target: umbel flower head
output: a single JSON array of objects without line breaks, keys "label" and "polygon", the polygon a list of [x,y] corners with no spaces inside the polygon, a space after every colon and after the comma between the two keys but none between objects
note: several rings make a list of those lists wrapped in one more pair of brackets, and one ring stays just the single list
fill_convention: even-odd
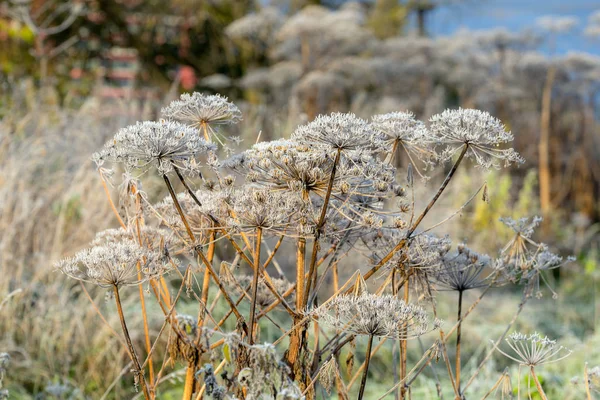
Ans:
[{"label": "umbel flower head", "polygon": [[346,330],[358,335],[365,335],[398,339],[410,339],[415,338],[437,328],[438,321],[431,322],[423,309],[412,304],[408,304],[392,295],[377,295],[364,292],[359,295],[345,295],[336,297],[315,310],[313,314],[321,320],[337,329]]},{"label": "umbel flower head", "polygon": [[535,229],[542,220],[539,216],[531,219],[527,218],[522,218],[516,221],[510,218],[503,218],[500,220],[516,233],[502,250],[500,258],[496,260],[494,268],[500,272],[506,281],[514,283],[524,283],[529,291],[535,291],[537,297],[541,297],[540,284],[540,280],[543,280],[553,293],[553,297],[558,296],[550,287],[543,274],[545,271],[561,267],[570,262],[575,260],[572,256],[565,259],[549,251],[548,246],[542,243],[537,243],[531,239]]},{"label": "umbel flower head", "polygon": [[[160,255],[149,251],[132,241],[125,240],[121,242],[98,246],[80,251],[73,257],[62,260],[56,264],[57,268],[70,277],[85,282],[92,283],[104,288],[130,286],[141,284],[166,272],[166,267],[162,264]],[[138,277],[138,262],[141,268],[141,275]]]},{"label": "umbel flower head", "polygon": [[230,226],[241,230],[259,228],[267,230],[275,230],[282,229],[289,223],[291,219],[296,219],[298,214],[298,210],[301,206],[301,201],[297,196],[293,196],[285,192],[274,192],[267,190],[245,188],[235,193],[232,199],[233,204],[232,207],[233,214],[232,218],[228,221]]},{"label": "umbel flower head", "polygon": [[338,150],[365,150],[378,151],[384,146],[384,135],[380,132],[375,131],[367,121],[357,117],[351,113],[333,113],[328,115],[319,115],[316,119],[309,123],[298,127],[292,135],[291,139],[308,146],[324,146],[331,149]]},{"label": "umbel flower head", "polygon": [[511,148],[501,150],[500,146],[513,140],[513,135],[507,131],[501,121],[493,117],[489,113],[479,110],[458,108],[458,110],[446,110],[440,114],[433,115],[430,120],[430,131],[435,141],[448,146],[441,156],[442,160],[447,160],[467,145],[465,156],[474,159],[478,165],[484,168],[494,167],[499,169],[501,160],[506,167],[512,163],[520,163],[524,162],[523,158]]},{"label": "umbel flower head", "polygon": [[[249,183],[276,191],[294,192],[301,195],[324,197],[328,189],[334,166],[334,159],[328,150],[321,147],[309,147],[290,140],[279,140],[274,142],[259,143],[243,153],[233,157],[225,162],[224,166],[244,175]],[[394,179],[395,170],[388,165],[384,165],[369,155],[362,158],[359,152],[351,151],[340,158],[332,184],[332,193],[336,198],[361,193],[372,193],[377,191],[378,195],[392,186]],[[379,188],[375,187],[379,183]]]},{"label": "umbel flower head", "polygon": [[202,130],[205,138],[209,142],[213,137],[220,141],[212,127],[216,125],[228,125],[238,123],[242,118],[241,111],[225,97],[218,95],[208,95],[195,92],[192,94],[185,93],[180,96],[180,100],[173,101],[166,107],[161,110],[163,117],[176,120],[187,124]]},{"label": "umbel flower head", "polygon": [[459,245],[456,253],[447,253],[441,259],[440,267],[433,274],[434,282],[446,289],[457,291],[464,291],[485,286],[487,279],[487,275],[483,272],[490,264],[490,258],[485,255],[481,255],[475,252],[463,245]]},{"label": "umbel flower head", "polygon": [[94,154],[93,158],[99,166],[104,161],[120,162],[124,163],[127,169],[141,169],[145,171],[152,166],[156,167],[161,174],[169,173],[175,167],[188,172],[196,172],[198,169],[197,156],[216,149],[216,147],[202,139],[195,128],[177,122],[164,120],[159,122],[151,121],[139,122],[118,131],[112,140],[107,143],[101,151]]},{"label": "umbel flower head", "polygon": [[385,114],[377,115],[373,116],[371,124],[375,130],[384,133],[387,138],[386,143],[388,144],[390,152],[395,152],[398,147],[402,148],[409,158],[412,164],[416,164],[414,157],[427,164],[430,164],[436,156],[431,142],[429,133],[424,123],[416,119],[412,113],[408,112],[393,112]]},{"label": "umbel flower head", "polygon": [[533,367],[560,361],[570,355],[572,351],[562,346],[557,346],[556,340],[551,340],[547,337],[542,337],[539,333],[534,333],[528,336],[521,333],[514,333],[505,339],[507,343],[514,352],[512,355],[505,352],[498,348],[498,351],[512,360],[517,362],[522,365]]}]

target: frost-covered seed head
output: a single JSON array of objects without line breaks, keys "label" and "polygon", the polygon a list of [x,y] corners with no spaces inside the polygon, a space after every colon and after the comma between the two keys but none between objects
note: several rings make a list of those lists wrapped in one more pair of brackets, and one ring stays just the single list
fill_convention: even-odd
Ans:
[{"label": "frost-covered seed head", "polygon": [[180,99],[172,102],[161,110],[163,117],[176,120],[197,128],[201,130],[206,140],[210,140],[215,139],[222,144],[222,140],[217,136],[217,132],[212,128],[215,126],[237,124],[242,118],[241,110],[234,104],[229,102],[227,98],[219,95],[208,95],[195,92],[192,94],[185,93],[181,95]]},{"label": "frost-covered seed head", "polygon": [[346,330],[358,335],[368,335],[400,339],[411,339],[422,335],[437,327],[437,321],[431,322],[424,310],[412,304],[407,304],[391,295],[379,295],[364,293],[358,296],[346,295],[336,297],[314,311],[314,315],[321,320],[337,329]]},{"label": "frost-covered seed head", "polygon": [[505,167],[513,163],[518,164],[524,162],[521,156],[512,149],[499,149],[500,146],[513,140],[513,135],[507,131],[501,121],[493,117],[489,113],[477,110],[460,108],[456,110],[446,110],[440,114],[433,115],[430,120],[430,131],[434,140],[441,144],[448,145],[441,156],[441,160],[448,160],[464,146],[468,146],[466,156],[475,160],[478,165],[484,168],[500,167],[499,161],[503,161]]},{"label": "frost-covered seed head", "polygon": [[430,135],[424,123],[416,119],[412,113],[408,112],[394,112],[390,113],[373,116],[371,124],[375,130],[383,133],[387,136],[388,152],[399,146],[404,150],[411,160],[415,157],[423,162],[427,164],[431,163],[436,157],[433,144],[430,139]]},{"label": "frost-covered seed head", "polygon": [[481,255],[475,252],[463,245],[459,245],[456,253],[446,253],[441,259],[440,265],[432,274],[435,282],[444,288],[457,291],[464,291],[485,286],[487,282],[486,280],[487,276],[484,272],[491,262],[490,258],[486,255]]},{"label": "frost-covered seed head", "polygon": [[384,144],[384,135],[374,130],[367,121],[357,117],[351,113],[333,113],[328,115],[320,115],[313,121],[305,125],[298,127],[292,135],[292,139],[301,144],[309,146],[323,146],[337,150],[355,150],[359,149],[377,151],[381,150]]},{"label": "frost-covered seed head", "polygon": [[[167,266],[161,262],[162,255],[150,251],[129,240],[125,240],[118,243],[111,243],[101,246],[96,246],[79,252],[74,257],[65,259],[57,263],[57,268],[70,277],[85,282],[92,283],[104,288],[128,286],[134,286],[159,276],[167,271]],[[138,262],[141,268],[141,276],[138,278]]]},{"label": "frost-covered seed head", "polygon": [[199,127],[204,124],[211,125],[224,125],[235,124],[242,120],[241,112],[235,104],[229,102],[227,98],[220,95],[208,95],[195,92],[193,94],[185,93],[181,95],[180,100],[175,100],[161,110],[161,112],[164,117],[187,123],[193,126]]},{"label": "frost-covered seed head", "polygon": [[174,166],[191,174],[199,171],[197,157],[217,148],[203,139],[195,128],[172,121],[145,121],[129,126],[118,131],[112,140],[107,143],[101,151],[94,154],[93,159],[99,164],[105,161],[122,162],[127,169],[141,169],[145,171],[152,166],[156,167],[161,174],[165,174],[173,170]]},{"label": "frost-covered seed head", "polygon": [[551,340],[547,337],[542,337],[539,333],[534,333],[530,335],[526,335],[521,333],[514,333],[505,339],[509,347],[513,350],[514,354],[509,354],[498,348],[498,351],[512,360],[517,362],[522,365],[533,367],[560,361],[570,355],[572,351],[562,346],[557,346],[556,340]]}]

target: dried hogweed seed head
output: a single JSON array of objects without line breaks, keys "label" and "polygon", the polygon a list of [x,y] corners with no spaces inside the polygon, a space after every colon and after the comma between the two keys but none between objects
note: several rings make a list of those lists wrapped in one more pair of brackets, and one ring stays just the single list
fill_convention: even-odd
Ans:
[{"label": "dried hogweed seed head", "polygon": [[440,261],[439,267],[432,272],[433,281],[443,288],[456,291],[463,291],[486,286],[488,276],[484,271],[489,267],[491,260],[487,255],[482,255],[475,252],[463,245],[459,245],[456,253],[448,253],[444,254]]},{"label": "dried hogweed seed head", "polygon": [[510,218],[500,218],[504,223],[516,233],[501,251],[501,255],[495,262],[494,267],[508,283],[525,283],[528,296],[534,290],[537,297],[541,297],[540,280],[543,280],[546,285],[552,292],[554,298],[558,297],[543,276],[545,271],[561,267],[570,262],[574,261],[573,257],[563,258],[549,251],[548,246],[542,243],[537,243],[531,239],[536,228],[542,220],[540,217],[522,218],[516,221]]},{"label": "dried hogweed seed head", "polygon": [[434,145],[430,139],[430,135],[424,123],[416,119],[412,113],[408,112],[394,112],[390,113],[373,116],[371,124],[375,130],[384,133],[387,138],[386,143],[388,147],[386,150],[390,152],[402,149],[406,153],[413,163],[415,157],[427,166],[435,160],[436,156]]},{"label": "dried hogweed seed head", "polygon": [[360,149],[365,150],[378,151],[382,149],[384,145],[384,135],[380,132],[375,131],[367,121],[357,117],[353,114],[349,113],[333,113],[329,115],[321,115],[311,122],[296,129],[291,138],[301,144],[309,146],[323,146],[337,150],[355,150]]},{"label": "dried hogweed seed head", "polygon": [[196,92],[192,94],[185,93],[181,95],[180,99],[172,102],[161,110],[164,117],[173,119],[189,123],[195,126],[199,126],[203,124],[213,125],[226,124],[237,124],[242,118],[239,108],[232,103],[225,97],[218,95],[207,95]]},{"label": "dried hogweed seed head", "polygon": [[285,192],[279,192],[260,189],[244,188],[235,192],[232,198],[232,216],[228,221],[228,226],[241,230],[260,228],[267,230],[283,230],[287,225],[298,217],[298,210],[301,205],[301,201],[298,197]]},{"label": "dried hogweed seed head", "polygon": [[[127,240],[117,243],[111,243],[101,246],[96,246],[79,252],[73,257],[62,260],[56,264],[57,268],[70,277],[85,282],[92,283],[105,288],[114,287],[131,286],[140,284],[165,273],[168,267],[161,262],[161,255],[141,247],[135,242]],[[141,268],[141,277],[138,277],[138,262]]]},{"label": "dried hogweed seed head", "polygon": [[513,135],[507,131],[501,121],[493,117],[489,113],[477,110],[460,108],[456,110],[446,110],[440,114],[433,115],[430,120],[430,131],[432,135],[432,139],[441,144],[448,145],[441,156],[441,160],[448,160],[464,146],[469,146],[465,156],[475,160],[478,165],[484,168],[500,167],[499,161],[503,161],[505,166],[515,163],[519,164],[524,162],[523,158],[511,148],[501,150],[500,146],[513,140]]},{"label": "dried hogweed seed head", "polygon": [[340,330],[346,330],[358,335],[368,335],[400,339],[413,339],[437,328],[438,321],[431,322],[424,310],[412,304],[407,304],[391,295],[379,295],[364,293],[357,296],[353,295],[338,296],[314,311],[314,316]]},{"label": "dried hogweed seed head", "polygon": [[180,100],[173,101],[166,107],[161,110],[162,115],[167,118],[176,120],[198,128],[202,130],[206,140],[216,139],[221,142],[212,127],[218,125],[228,125],[238,123],[242,118],[240,110],[225,97],[218,95],[208,95],[195,92],[192,94],[185,93],[181,95]]},{"label": "dried hogweed seed head", "polygon": [[331,356],[321,367],[319,374],[319,381],[325,389],[328,394],[330,394],[332,386],[334,385],[339,375],[339,367],[335,357]]},{"label": "dried hogweed seed head", "polygon": [[498,348],[497,349],[500,353],[522,365],[533,367],[560,361],[570,355],[572,351],[562,346],[557,346],[556,340],[550,340],[547,336],[543,337],[536,332],[528,336],[521,333],[514,333],[505,339],[510,348],[513,350],[514,354],[509,354]]},{"label": "dried hogweed seed head", "polygon": [[127,169],[141,169],[145,171],[153,165],[162,174],[172,171],[174,166],[186,172],[195,173],[200,170],[196,158],[217,148],[200,137],[196,129],[177,122],[169,121],[156,122],[152,121],[145,121],[129,126],[118,131],[112,140],[107,143],[101,151],[94,154],[92,159],[100,164],[104,161],[119,162],[124,163]]}]

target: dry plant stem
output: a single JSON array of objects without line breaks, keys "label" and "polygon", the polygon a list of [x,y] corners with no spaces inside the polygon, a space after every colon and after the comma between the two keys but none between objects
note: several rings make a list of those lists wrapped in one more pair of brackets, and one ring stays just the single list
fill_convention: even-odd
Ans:
[{"label": "dry plant stem", "polygon": [[314,377],[310,382],[306,388],[302,393],[302,396],[306,396],[310,390],[311,390],[321,374],[322,370],[319,370]]},{"label": "dry plant stem", "polygon": [[461,328],[462,324],[461,322],[463,291],[459,289],[458,306],[458,313],[457,320],[458,322],[456,342],[456,364],[455,369],[456,375],[455,373],[456,385],[459,393],[459,395],[461,391],[460,386],[461,362]]},{"label": "dry plant stem", "polygon": [[163,175],[163,178],[167,187],[174,204],[179,215],[186,229],[188,235],[191,240],[194,246],[196,239],[183,212],[182,208],[177,198],[177,196],[167,175]]},{"label": "dry plant stem", "polygon": [[[406,374],[407,370],[407,340],[405,339],[400,341],[401,355],[401,363],[400,376],[401,382],[405,380],[407,376]],[[410,277],[406,275],[404,286],[404,300],[405,304],[408,304],[410,291],[409,285],[410,283]],[[404,399],[406,394],[406,385],[402,385],[400,388],[400,399]],[[406,336],[406,325],[402,329],[405,336]]]},{"label": "dry plant stem", "polygon": [[365,388],[368,374],[369,364],[370,364],[371,352],[372,344],[374,336],[370,334],[368,341],[366,352],[365,368],[364,369],[361,381],[361,383],[358,396],[358,400],[362,400],[364,393]]},{"label": "dry plant stem", "polygon": [[[366,365],[366,358],[365,360],[359,367],[356,371],[347,385],[347,388],[350,389],[354,384],[360,375],[362,376],[361,371],[362,373],[365,369]],[[381,348],[386,343],[387,339],[388,338],[382,338],[375,348],[371,351],[370,356],[371,359]]]},{"label": "dry plant stem", "polygon": [[250,345],[254,344],[255,318],[257,296],[258,282],[260,274],[260,257],[262,237],[262,230],[259,226],[256,230],[254,262],[254,266],[252,286],[252,296],[249,321],[250,326],[249,341]]},{"label": "dry plant stem", "polygon": [[465,143],[456,161],[449,172],[436,193],[423,211],[419,216],[407,233],[407,237],[410,237],[437,201],[453,177],[462,161],[468,149],[469,145]]},{"label": "dry plant stem", "polygon": [[542,213],[546,217],[551,209],[551,180],[550,173],[549,150],[551,115],[551,104],[552,90],[556,73],[556,67],[553,65],[548,69],[543,90],[540,121],[540,137],[538,146],[539,158],[539,177],[540,205]]},{"label": "dry plant stem", "polygon": [[[440,343],[442,348],[443,356],[448,374],[450,380],[456,397],[460,399],[460,394],[458,390],[448,355],[447,351],[446,342],[446,338],[444,332],[441,327],[438,329],[440,338]],[[433,313],[435,318],[437,318],[437,309],[434,301],[431,301]],[[431,286],[427,278],[427,287],[428,295],[433,299],[432,293]]]},{"label": "dry plant stem", "polygon": [[483,396],[482,400],[486,400],[499,386],[504,378],[504,374],[502,374],[489,391]]},{"label": "dry plant stem", "polygon": [[505,337],[512,326],[515,322],[522,311],[528,299],[528,298],[524,293],[523,299],[519,305],[518,309],[506,328],[502,335],[497,339],[492,347],[485,357],[480,363],[478,367],[465,386],[462,393],[466,392],[467,388],[471,385],[483,367],[487,362],[492,355],[499,344]]},{"label": "dry plant stem", "polygon": [[[332,254],[329,264],[323,272],[320,279],[317,281],[317,275],[315,272],[315,283],[313,287],[313,293],[309,297],[309,301],[305,304],[311,304],[316,301],[316,297],[319,289],[324,282],[328,272],[332,267],[338,263],[340,250],[347,241],[350,234],[350,230],[347,230],[343,237],[337,242],[332,245],[329,249],[327,255]],[[316,268],[317,270],[324,261],[324,258],[321,258],[317,263]],[[334,283],[334,293],[338,288],[338,283]],[[352,222],[349,222],[345,228],[347,229],[351,227]],[[337,270],[334,273],[334,282],[337,278]]]},{"label": "dry plant stem", "polygon": [[107,321],[96,304],[91,297],[84,285],[83,282],[79,281],[80,285],[86,296],[90,302],[93,308],[110,331],[119,341],[128,352],[129,350],[126,344],[123,340]]},{"label": "dry plant stem", "polygon": [[334,292],[337,292],[339,289],[339,280],[338,265],[337,260],[333,263],[332,267],[333,283],[333,288]]},{"label": "dry plant stem", "polygon": [[[198,319],[198,334],[196,339],[196,343],[199,343],[200,337],[200,333],[204,324],[206,309],[208,298],[209,287],[210,281],[210,273],[208,269],[205,269],[203,280],[202,288],[201,301]],[[212,264],[214,256],[215,248],[215,244],[216,234],[214,230],[211,230],[210,237],[210,242],[207,254],[208,261]]]},{"label": "dry plant stem", "polygon": [[584,375],[585,385],[587,400],[593,400],[591,393],[589,378],[588,370],[588,366],[587,361],[584,366]]},{"label": "dry plant stem", "polygon": [[[144,291],[142,285],[138,285],[139,297],[143,320],[143,325],[146,349],[146,353],[150,354],[151,344],[145,300]],[[138,212],[136,216],[135,223],[138,242],[141,247],[143,245],[141,236],[140,219],[140,215],[142,215],[141,201],[139,193],[136,196],[135,204]],[[151,357],[148,362],[149,380],[149,384],[150,388],[153,388],[154,382],[154,369]],[[138,280],[142,281],[142,275],[140,262],[138,262],[136,266],[137,270]]]},{"label": "dry plant stem", "polygon": [[400,140],[399,141],[398,139],[394,141],[391,151],[388,153],[384,161],[384,163],[390,164],[390,166],[393,162],[394,161]]},{"label": "dry plant stem", "polygon": [[[282,236],[275,247],[273,251],[263,265],[262,269],[266,269],[271,262],[277,250],[281,244],[283,240],[283,236]],[[263,310],[257,317],[258,320],[264,316],[279,304],[279,300],[276,300],[276,302],[271,304],[268,308]],[[232,313],[232,310],[228,310],[224,317],[218,322],[217,327],[220,327],[227,319]],[[289,289],[280,296],[284,298],[288,296],[292,293],[296,286]],[[238,306],[244,298],[243,293],[236,301],[235,305]]]},{"label": "dry plant stem", "polygon": [[331,195],[335,178],[336,172],[341,156],[341,149],[338,148],[334,161],[329,179],[327,190],[319,219],[316,226],[316,230],[313,245],[309,268],[309,277],[307,281],[303,302],[305,306],[307,305],[309,293],[314,279],[316,286],[316,264],[319,247],[319,241],[322,230],[325,223],[328,205]]},{"label": "dry plant stem", "polygon": [[[260,313],[258,317],[259,319],[263,317],[265,313],[267,313],[274,309],[278,305],[282,302],[278,297]],[[296,290],[297,284],[293,282],[293,284],[287,291],[283,293],[281,297],[283,298],[287,297]],[[319,267],[334,250],[333,246],[329,249],[328,253],[323,256],[317,263],[317,267]],[[308,276],[308,274],[305,274],[305,280]]]},{"label": "dry plant stem", "polygon": [[[423,370],[419,368],[420,364],[427,359],[427,363],[431,362],[431,361],[433,357],[432,347],[425,352],[421,358],[415,365],[412,370],[408,372],[407,376],[409,376],[415,371],[416,371],[418,367],[421,372]],[[398,382],[378,399],[380,400],[384,399],[387,395],[393,392],[397,389],[399,385],[402,385],[406,383],[403,381],[399,381],[401,382]],[[413,377],[410,382],[414,381],[415,378],[420,372]]]},{"label": "dry plant stem", "polygon": [[[184,282],[183,282],[179,289],[173,304],[165,316],[165,320],[162,325],[151,349],[146,359],[142,365],[142,368],[145,368],[149,361],[151,356],[155,350],[159,340],[167,324],[171,322],[170,318],[181,295],[184,287]],[[189,268],[185,272],[185,276],[190,272]]]},{"label": "dry plant stem", "polygon": [[[290,316],[294,317],[295,312],[289,305],[281,295],[275,288],[271,278],[265,268],[259,268],[259,272],[263,277],[265,281],[264,282],[267,287],[275,297],[278,302],[282,304]],[[243,252],[243,251],[231,237],[226,233],[224,234],[241,257],[245,261],[254,269],[254,264]],[[223,232],[227,232],[224,229]]]},{"label": "dry plant stem", "polygon": [[105,400],[112,390],[128,371],[130,371],[133,362],[129,362],[120,372],[117,376],[111,383],[106,390],[102,396],[99,400]]},{"label": "dry plant stem", "polygon": [[[228,304],[231,308],[246,334],[248,334],[249,330],[243,317],[233,302],[226,289],[223,285],[218,276],[212,267],[211,263],[206,258],[203,252],[195,245],[194,249],[210,273],[213,279],[222,293]],[[189,237],[193,244],[195,241],[195,237],[184,214],[170,181],[166,175],[162,175],[171,197],[182,221],[183,222]]]},{"label": "dry plant stem", "polygon": [[299,326],[303,309],[303,303],[305,283],[305,266],[306,244],[306,239],[300,237],[297,242],[296,267],[296,317],[293,318],[293,324],[296,328],[292,332],[286,358],[288,363],[292,369],[292,377],[296,372],[296,367],[300,356],[301,340],[302,333],[304,330],[302,326]]},{"label": "dry plant stem", "polygon": [[545,393],[534,370],[534,366],[530,366],[530,371],[536,385],[538,393],[539,393],[542,398],[542,400],[547,400],[546,394]]},{"label": "dry plant stem", "polygon": [[[148,323],[147,312],[145,303],[144,292],[142,286],[143,285],[139,285],[139,290],[140,304],[142,313],[143,321],[144,336],[146,349],[147,354],[150,355],[151,346],[151,342]],[[154,370],[151,358],[148,364],[149,374],[149,383],[150,387],[153,387],[154,381]],[[139,263],[137,264],[138,272],[138,279],[142,280],[141,279],[141,268]]]},{"label": "dry plant stem", "polygon": [[195,363],[191,362],[188,366],[186,370],[185,382],[183,395],[181,400],[191,400],[193,395],[193,391],[195,384]]},{"label": "dry plant stem", "polygon": [[112,210],[115,215],[116,216],[119,223],[123,229],[127,228],[124,222],[118,212],[113,201],[112,200],[107,184],[101,171],[102,170],[98,170],[104,190]]},{"label": "dry plant stem", "polygon": [[[499,274],[496,274],[496,275],[489,285],[485,287],[485,288],[477,299],[462,316],[460,320],[461,323],[465,320],[481,301],[482,299],[488,291],[494,284],[499,276]],[[448,331],[447,336],[451,336],[458,327],[458,322]]]},{"label": "dry plant stem", "polygon": [[137,376],[139,380],[145,399],[149,400],[150,397],[143,372],[138,358],[131,340],[129,332],[126,323],[123,311],[118,288],[117,285],[113,287],[115,298],[115,300],[125,340],[129,349],[130,356],[132,360],[134,369]]},{"label": "dry plant stem", "polygon": [[[260,271],[264,276],[267,287],[275,296],[276,298],[280,299],[282,303],[290,315],[293,316],[293,311],[275,289],[270,278],[265,271]],[[177,167],[174,164],[173,167],[180,181],[183,185],[188,193],[197,205],[201,207],[201,203]],[[244,252],[231,237],[227,231],[224,228],[220,228],[224,236],[227,238],[234,248],[247,263],[254,268],[253,262],[248,258]],[[209,255],[210,253],[212,244],[212,250],[214,254],[214,238],[211,237],[209,248]],[[245,234],[241,234],[248,247],[251,248]],[[217,228],[218,222],[214,218],[210,217],[210,218]],[[209,260],[212,264],[212,257],[208,257]],[[206,282],[206,273],[204,282]],[[198,320],[200,325],[200,317]]]},{"label": "dry plant stem", "polygon": [[431,364],[431,358],[428,358],[428,359],[416,372],[408,382],[406,382],[405,386],[409,388],[409,391],[412,384],[416,379],[424,370],[425,368]]},{"label": "dry plant stem", "polygon": [[[407,233],[407,238],[410,237],[415,230],[437,201],[451,180],[462,161],[468,149],[468,144],[465,144],[462,149],[461,153],[438,190],[434,196],[412,226]],[[362,277],[366,280],[368,279],[373,275],[394,256],[394,254],[403,248],[407,244],[407,239],[402,239],[394,248]]]}]

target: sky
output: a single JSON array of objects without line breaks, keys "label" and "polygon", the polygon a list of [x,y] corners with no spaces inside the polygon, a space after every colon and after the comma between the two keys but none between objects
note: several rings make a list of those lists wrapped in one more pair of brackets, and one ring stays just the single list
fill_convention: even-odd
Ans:
[{"label": "sky", "polygon": [[568,51],[583,51],[600,55],[600,38],[592,39],[583,35],[588,18],[593,12],[600,9],[600,0],[483,0],[454,0],[458,4],[441,7],[433,11],[428,22],[429,32],[434,35],[448,35],[462,28],[466,28],[472,30],[487,29],[495,27],[504,27],[511,31],[517,32],[522,30],[535,28],[535,22],[538,17],[547,15],[568,16],[573,16],[579,19],[579,25],[572,33],[561,35],[556,39],[556,52],[562,55]]}]

